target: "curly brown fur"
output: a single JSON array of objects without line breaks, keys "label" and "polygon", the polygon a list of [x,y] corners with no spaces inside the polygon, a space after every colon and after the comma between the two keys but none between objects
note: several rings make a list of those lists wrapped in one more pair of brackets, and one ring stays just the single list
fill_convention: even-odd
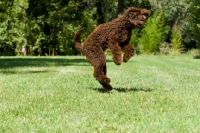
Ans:
[{"label": "curly brown fur", "polygon": [[112,86],[110,84],[111,80],[107,77],[106,76],[106,57],[104,53],[104,51],[108,48],[109,48],[112,55],[112,59],[116,65],[120,65],[122,61],[121,56],[123,51],[123,61],[126,62],[134,55],[134,48],[129,43],[131,36],[132,29],[142,26],[147,18],[147,16],[152,12],[149,10],[137,8],[131,7],[130,6],[121,17],[114,19],[114,20],[107,23],[101,24],[89,35],[85,41],[83,46],[81,45],[81,41],[80,37],[81,33],[84,29],[83,28],[76,32],[74,36],[75,44],[76,49],[85,54],[88,61],[93,65],[94,69],[94,76],[99,82],[102,86],[109,90],[112,90]]}]

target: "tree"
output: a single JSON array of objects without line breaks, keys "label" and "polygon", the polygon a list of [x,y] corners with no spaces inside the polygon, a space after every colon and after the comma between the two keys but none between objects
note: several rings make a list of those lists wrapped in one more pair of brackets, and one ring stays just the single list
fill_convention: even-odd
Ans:
[{"label": "tree", "polygon": [[194,39],[197,41],[197,47],[199,50],[199,57],[200,55],[200,20],[199,16],[200,10],[200,1],[198,0],[191,0],[190,13],[190,21],[191,27],[193,38]]},{"label": "tree", "polygon": [[[170,32],[168,32],[168,36],[163,40],[158,42],[162,43],[164,40],[171,44],[172,38],[172,32],[175,27],[180,27],[181,36],[184,44],[190,44],[191,39],[192,40],[200,43],[199,36],[200,25],[198,16],[199,8],[199,4],[198,0],[188,0],[176,0],[178,1],[171,0],[169,1],[161,0],[94,0],[47,0],[1,0],[0,5],[0,54],[9,55],[19,55],[22,46],[26,46],[29,54],[36,55],[40,54],[43,55],[47,54],[70,55],[79,53],[74,49],[73,35],[80,27],[86,27],[82,37],[84,38],[99,24],[110,21],[115,18],[130,6],[151,9],[153,13],[157,9],[159,10],[164,9],[166,18],[164,26],[170,26]],[[131,41],[133,42],[135,47],[138,47],[137,42],[141,42],[147,36],[149,36],[151,29],[147,27],[156,28],[152,26],[154,25],[148,26],[146,24],[145,29],[141,33],[141,29],[134,31],[135,35]],[[199,44],[196,46],[200,47]]]},{"label": "tree", "polygon": [[[43,55],[51,55],[55,54],[60,55],[70,55],[75,54],[77,53],[74,47],[73,36],[75,31],[82,27],[85,27],[85,31],[87,32],[94,28],[94,22],[96,21],[92,21],[92,14],[88,11],[87,7],[87,3],[85,1],[77,0],[76,1],[72,0],[65,1],[63,0],[42,1],[36,0],[30,0],[29,8],[26,10],[28,15],[28,21],[27,34],[28,44],[32,46],[32,49],[34,54],[38,54],[38,50]],[[37,7],[33,5],[38,5]]]},{"label": "tree", "polygon": [[[12,1],[14,0],[8,0],[8,1],[1,3],[1,11],[4,11],[3,16],[2,18],[1,16],[2,23],[0,24],[1,32],[0,43],[1,47],[3,46],[4,48],[1,48],[2,52],[3,53],[4,53],[7,55],[19,55],[21,47],[24,45],[24,38],[25,40],[24,32],[26,17],[25,10],[28,6],[28,0],[18,0]],[[13,53],[11,50],[10,50],[8,49],[14,49]],[[2,5],[3,4],[5,5]],[[3,18],[5,19],[2,19]]]},{"label": "tree", "polygon": [[[184,43],[185,42],[184,44],[189,44],[191,41],[190,26],[189,21],[188,17],[189,19],[188,11],[189,7],[188,2],[189,4],[190,0],[168,0],[170,1],[162,0],[150,0],[150,1],[152,8],[153,11],[157,9],[163,9],[165,10],[165,14],[167,19],[167,25],[170,26],[170,31],[171,31],[178,26],[181,32]],[[166,39],[167,42],[170,43],[171,37],[172,32],[169,32],[168,37]]]},{"label": "tree", "polygon": [[118,0],[118,10],[117,14],[119,14],[123,13],[124,7],[124,0]]},{"label": "tree", "polygon": [[96,0],[96,3],[95,3],[97,11],[97,25],[104,23],[104,19],[105,21],[104,16],[104,15],[102,11],[102,1],[100,0]]}]

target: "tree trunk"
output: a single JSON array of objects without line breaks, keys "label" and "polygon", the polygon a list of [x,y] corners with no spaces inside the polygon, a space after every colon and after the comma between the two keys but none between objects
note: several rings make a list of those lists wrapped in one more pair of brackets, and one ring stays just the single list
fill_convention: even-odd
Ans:
[{"label": "tree trunk", "polygon": [[49,49],[49,57],[51,55],[50,48]]},{"label": "tree trunk", "polygon": [[104,16],[102,10],[102,4],[101,0],[96,0],[95,5],[97,9],[97,25],[104,23]]},{"label": "tree trunk", "polygon": [[124,0],[118,0],[118,13],[117,11],[118,15],[123,13],[124,7]]}]

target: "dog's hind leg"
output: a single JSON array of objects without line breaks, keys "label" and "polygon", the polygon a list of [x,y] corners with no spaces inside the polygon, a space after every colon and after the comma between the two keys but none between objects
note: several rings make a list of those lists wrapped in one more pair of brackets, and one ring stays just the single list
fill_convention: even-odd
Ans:
[{"label": "dog's hind leg", "polygon": [[103,68],[104,74],[105,76],[107,74],[107,70],[106,63]]},{"label": "dog's hind leg", "polygon": [[105,68],[104,70],[105,66],[100,66],[96,67],[98,66],[94,67],[94,76],[96,79],[97,80],[98,80],[101,85],[108,90],[112,90],[112,86],[110,84],[111,81],[110,80],[107,76],[106,78],[105,71],[104,72]]},{"label": "dog's hind leg", "polygon": [[112,90],[112,86],[110,84],[111,81],[110,80],[107,76],[106,78],[106,58],[104,53],[102,49],[95,50],[93,49],[95,51],[89,51],[87,55],[86,56],[87,60],[93,65],[94,69],[94,73],[93,75],[99,82],[103,87],[109,90]]},{"label": "dog's hind leg", "polygon": [[134,49],[132,45],[128,44],[123,46],[122,45],[122,50],[124,53],[123,57],[123,61],[126,62],[134,55]]}]

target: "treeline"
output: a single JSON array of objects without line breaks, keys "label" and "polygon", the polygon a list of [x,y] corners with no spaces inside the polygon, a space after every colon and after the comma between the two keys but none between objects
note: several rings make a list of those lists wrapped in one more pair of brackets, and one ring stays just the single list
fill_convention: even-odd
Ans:
[{"label": "treeline", "polygon": [[98,25],[112,20],[124,12],[125,9],[131,6],[150,9],[152,10],[152,14],[146,23],[144,27],[133,31],[131,42],[136,49],[137,53],[151,54],[159,52],[164,53],[176,53],[185,52],[190,49],[195,48],[200,48],[200,0],[168,0],[170,1],[163,0],[0,0],[0,56],[17,55],[74,55],[78,54],[74,47],[73,36],[76,31],[82,27],[86,27],[82,37],[83,39]]}]

